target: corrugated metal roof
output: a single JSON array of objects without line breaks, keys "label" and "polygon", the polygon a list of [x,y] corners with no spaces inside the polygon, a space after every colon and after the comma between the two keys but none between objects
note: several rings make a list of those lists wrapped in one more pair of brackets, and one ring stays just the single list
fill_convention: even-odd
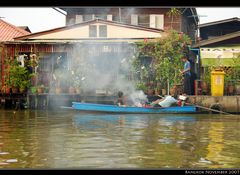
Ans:
[{"label": "corrugated metal roof", "polygon": [[240,31],[238,31],[233,33],[232,33],[216,37],[205,40],[203,40],[193,45],[192,44],[192,48],[200,47],[215,43],[223,41],[237,37],[239,37],[240,35]]},{"label": "corrugated metal roof", "polygon": [[205,27],[209,26],[216,25],[224,23],[232,22],[237,21],[235,22],[240,22],[240,18],[236,17],[232,18],[222,20],[216,21],[205,23],[199,25],[199,28]]},{"label": "corrugated metal roof", "polygon": [[31,32],[28,26],[16,26],[19,28],[31,33]]},{"label": "corrugated metal roof", "polygon": [[30,34],[30,33],[11,24],[4,21],[5,20],[0,19],[0,41],[11,41],[15,40],[13,38],[25,35]]}]

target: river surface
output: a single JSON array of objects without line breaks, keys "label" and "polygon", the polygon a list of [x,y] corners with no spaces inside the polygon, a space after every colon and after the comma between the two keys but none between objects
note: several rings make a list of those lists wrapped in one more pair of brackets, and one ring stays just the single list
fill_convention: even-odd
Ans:
[{"label": "river surface", "polygon": [[240,168],[240,115],[233,116],[225,115],[194,114],[180,115],[181,114],[172,115],[168,114],[160,115],[117,114],[115,115],[91,113],[81,113],[76,111],[66,110],[53,111],[29,110],[17,111],[15,114],[13,110],[0,110],[0,168],[89,168],[87,169],[96,168]]}]

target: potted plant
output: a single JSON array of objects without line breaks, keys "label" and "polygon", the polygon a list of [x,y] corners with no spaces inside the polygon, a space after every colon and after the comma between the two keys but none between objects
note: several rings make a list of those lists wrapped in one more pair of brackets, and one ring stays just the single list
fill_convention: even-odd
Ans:
[{"label": "potted plant", "polygon": [[19,89],[20,88],[24,89],[30,86],[30,81],[31,75],[25,67],[21,67],[16,60],[8,60],[7,67],[8,65],[8,71],[7,76],[8,74],[5,84],[6,82],[6,85],[11,87],[13,93],[17,93]]},{"label": "potted plant", "polygon": [[75,92],[78,94],[80,94],[82,91],[83,83],[85,79],[85,78],[80,70],[81,69],[76,68],[74,72],[73,70],[72,77],[72,83],[71,83],[74,88],[75,88]]},{"label": "potted plant", "polygon": [[55,93],[58,94],[62,93],[61,83],[61,79],[62,73],[59,69],[56,69],[54,72],[53,77],[55,89]]},{"label": "potted plant", "polygon": [[7,94],[8,94],[12,91],[11,90],[10,86],[6,85],[6,81],[4,86],[2,86],[2,90],[1,91]]},{"label": "potted plant", "polygon": [[39,94],[44,93],[44,85],[42,84],[38,86],[37,87],[37,93]]},{"label": "potted plant", "polygon": [[228,81],[226,82],[227,86],[227,95],[233,95],[235,91],[234,81]]},{"label": "potted plant", "polygon": [[37,93],[37,87],[36,86],[32,86],[31,88],[30,86],[31,93],[33,94]]},{"label": "potted plant", "polygon": [[49,93],[49,87],[44,87],[44,93]]},{"label": "potted plant", "polygon": [[30,80],[25,80],[21,81],[21,83],[19,85],[19,89],[20,93],[22,93],[26,92],[27,89],[30,85]]},{"label": "potted plant", "polygon": [[75,76],[74,71],[68,71],[67,77],[68,85],[69,85],[68,89],[68,93],[70,94],[74,94],[75,92],[75,85],[74,87],[75,83],[74,85],[75,81],[73,80],[75,80]]},{"label": "potted plant", "polygon": [[[145,58],[149,57],[152,58],[150,65],[150,71],[148,71],[152,77],[155,77],[155,81],[161,83],[162,93],[164,96],[167,92],[166,89],[180,83],[181,77],[176,75],[180,74],[179,73],[178,69],[182,69],[183,66],[180,58],[187,54],[187,45],[191,45],[191,39],[186,35],[181,33],[181,38],[178,32],[174,30],[170,30],[165,37],[158,39],[145,43],[140,43],[136,46],[138,46],[138,51],[140,56],[135,57],[134,64],[135,72],[143,72],[141,69],[141,57],[143,54]],[[146,68],[142,70],[147,70]]]},{"label": "potted plant", "polygon": [[235,89],[236,95],[240,95],[240,53],[236,53],[234,56],[233,60],[234,64],[233,68],[232,66],[233,72],[233,79],[235,82]]},{"label": "potted plant", "polygon": [[211,72],[213,69],[213,67],[209,66],[208,67],[204,67],[204,71],[202,75],[201,87],[202,95],[207,95],[209,92],[209,90],[211,82]]}]

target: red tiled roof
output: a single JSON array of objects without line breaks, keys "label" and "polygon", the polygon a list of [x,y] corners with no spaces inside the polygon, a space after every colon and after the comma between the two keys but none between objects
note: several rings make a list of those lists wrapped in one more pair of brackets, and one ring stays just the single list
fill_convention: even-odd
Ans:
[{"label": "red tiled roof", "polygon": [[11,24],[4,21],[5,20],[0,19],[0,41],[11,41],[15,40],[13,38],[25,35],[30,34],[30,33]]}]

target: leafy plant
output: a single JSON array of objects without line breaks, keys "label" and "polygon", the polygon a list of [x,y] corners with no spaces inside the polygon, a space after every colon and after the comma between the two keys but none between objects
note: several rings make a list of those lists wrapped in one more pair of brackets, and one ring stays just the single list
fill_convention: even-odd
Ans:
[{"label": "leafy plant", "polygon": [[[180,58],[186,55],[187,49],[187,45],[191,44],[191,40],[188,36],[184,34],[179,34],[176,30],[171,30],[168,35],[162,38],[147,42],[142,42],[138,44],[138,53],[135,58],[133,62],[134,71],[136,76],[140,82],[146,83],[151,77],[155,82],[155,86],[160,81],[161,86],[166,88],[168,79],[169,81],[170,87],[181,82],[181,77],[179,70],[183,68],[183,64]],[[143,59],[145,57],[151,57],[151,62],[146,66],[144,64]],[[146,69],[142,69],[144,65]]]},{"label": "leafy plant", "polygon": [[209,67],[204,67],[204,69],[201,79],[207,83],[207,85],[210,85],[211,83],[211,72],[216,68],[213,66],[207,66]]},{"label": "leafy plant", "polygon": [[142,91],[146,92],[148,88],[147,87],[143,82],[138,82],[136,85],[136,89],[138,90],[142,90]]},{"label": "leafy plant", "polygon": [[14,87],[17,88],[25,88],[29,87],[31,83],[30,84],[30,79],[32,75],[32,73],[31,75],[25,67],[23,67],[19,66],[18,62],[14,59],[9,59],[7,60],[6,61],[7,71],[6,75],[5,79],[6,78],[5,84],[8,86]]},{"label": "leafy plant", "polygon": [[232,68],[232,79],[236,81],[239,81],[240,77],[240,53],[236,53],[232,59],[233,59],[234,65]]},{"label": "leafy plant", "polygon": [[71,78],[73,87],[78,88],[80,88],[82,85],[82,80],[81,71],[77,69],[74,71],[72,71],[72,73]]},{"label": "leafy plant", "polygon": [[181,11],[176,8],[172,8],[167,12],[167,16],[170,17],[171,17],[171,28],[172,30],[172,26],[174,17],[180,16],[182,14]]}]

